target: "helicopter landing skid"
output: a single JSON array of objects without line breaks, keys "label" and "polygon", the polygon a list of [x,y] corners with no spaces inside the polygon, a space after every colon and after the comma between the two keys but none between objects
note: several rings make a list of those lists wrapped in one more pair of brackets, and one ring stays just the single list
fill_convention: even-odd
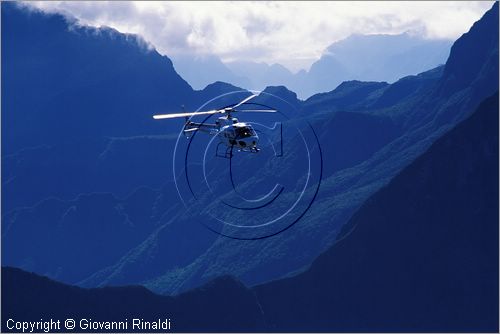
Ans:
[{"label": "helicopter landing skid", "polygon": [[[215,156],[218,157],[229,159],[233,158],[233,153],[234,145],[227,147],[224,143],[220,142],[217,146],[216,148],[216,152]],[[238,148],[238,152],[242,152],[257,153],[261,150],[260,149],[256,147],[250,147],[246,148]],[[222,148],[219,147],[222,145]]]},{"label": "helicopter landing skid", "polygon": [[257,153],[261,150],[260,149],[255,147],[251,147],[249,148],[243,148],[239,149],[239,151],[253,153]]}]

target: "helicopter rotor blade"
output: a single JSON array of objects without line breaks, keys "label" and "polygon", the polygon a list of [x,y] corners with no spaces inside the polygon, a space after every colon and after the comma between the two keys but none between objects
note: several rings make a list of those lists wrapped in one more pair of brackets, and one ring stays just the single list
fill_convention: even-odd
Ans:
[{"label": "helicopter rotor blade", "polygon": [[168,114],[164,114],[154,115],[153,118],[156,119],[168,119],[182,117],[188,117],[196,115],[207,115],[212,114],[225,113],[225,111],[223,110],[209,110],[211,111],[195,112],[182,113]]},{"label": "helicopter rotor blade", "polygon": [[240,106],[244,104],[255,97],[259,95],[257,94],[253,94],[249,96],[238,103],[236,105],[232,106],[232,109],[235,109]]},{"label": "helicopter rotor blade", "polygon": [[225,108],[214,110],[205,111],[197,112],[177,113],[171,114],[161,114],[152,116],[155,119],[168,119],[182,117],[188,117],[198,115],[202,115],[221,114],[235,112],[277,112],[277,110],[271,109],[246,109],[236,110],[236,108],[246,103],[257,96],[259,94],[252,94],[244,99],[238,103],[234,105],[225,107]]},{"label": "helicopter rotor blade", "polygon": [[262,112],[266,113],[264,112],[272,113],[277,112],[277,110],[271,109],[246,109],[242,110],[238,110],[238,112]]}]

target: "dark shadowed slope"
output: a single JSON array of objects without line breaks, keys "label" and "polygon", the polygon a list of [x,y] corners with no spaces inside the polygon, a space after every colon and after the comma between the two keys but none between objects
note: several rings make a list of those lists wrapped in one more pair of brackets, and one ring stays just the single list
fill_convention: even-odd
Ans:
[{"label": "dark shadowed slope", "polygon": [[[261,328],[263,321],[261,311],[253,293],[240,283],[229,277],[221,277],[200,288],[175,297],[159,296],[142,287],[136,286],[113,288],[84,289],[59,283],[49,279],[11,267],[2,267],[2,332],[7,332],[6,322],[9,318],[20,320],[58,319],[74,318],[78,322],[82,317],[94,321],[123,321],[137,318],[151,321],[170,319],[172,332],[187,331],[197,332],[216,331],[255,331]],[[128,331],[139,332],[170,332],[165,330],[132,330],[130,323]],[[101,329],[92,332],[103,332]],[[68,332],[63,328],[60,332]],[[83,332],[78,326],[78,332]]]},{"label": "dark shadowed slope", "polygon": [[498,93],[482,103],[477,112],[439,140],[423,155],[405,169],[384,188],[369,199],[353,217],[344,230],[346,237],[318,258],[307,272],[296,277],[277,281],[254,288],[269,323],[275,330],[294,331],[436,331],[469,332],[498,331]]},{"label": "dark shadowed slope", "polygon": [[13,268],[2,268],[2,319],[37,320],[41,318],[86,317],[101,321],[121,320],[128,317],[142,317],[147,320],[168,317],[172,319],[175,331],[375,331],[497,332],[498,325],[498,93],[482,103],[476,113],[440,139],[425,153],[367,201],[350,221],[345,230],[345,238],[319,257],[306,272],[295,277],[275,281],[249,290],[229,278],[218,279],[203,287],[175,297],[161,297],[139,287],[84,289],[68,286]]}]

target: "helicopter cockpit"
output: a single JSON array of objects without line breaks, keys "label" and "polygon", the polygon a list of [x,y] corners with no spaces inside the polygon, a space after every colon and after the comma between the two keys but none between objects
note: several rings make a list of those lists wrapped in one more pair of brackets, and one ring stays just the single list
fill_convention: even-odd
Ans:
[{"label": "helicopter cockpit", "polygon": [[256,134],[252,127],[248,126],[244,126],[242,127],[236,127],[235,130],[236,134],[236,138],[245,138],[249,137],[256,136]]}]

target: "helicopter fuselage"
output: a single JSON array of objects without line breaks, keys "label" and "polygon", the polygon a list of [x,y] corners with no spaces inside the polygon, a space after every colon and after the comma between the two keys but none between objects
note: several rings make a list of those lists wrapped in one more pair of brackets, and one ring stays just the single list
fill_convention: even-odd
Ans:
[{"label": "helicopter fuselage", "polygon": [[187,120],[184,129],[184,133],[189,136],[190,133],[194,131],[201,131],[219,137],[220,142],[231,148],[235,148],[242,151],[258,152],[260,150],[257,146],[259,138],[257,134],[251,125],[243,122],[239,122],[235,117],[219,117],[214,124],[195,123]]},{"label": "helicopter fuselage", "polygon": [[[222,156],[226,158],[231,157],[234,148],[240,151],[255,153],[261,151],[257,146],[259,138],[256,132],[250,124],[242,122],[230,115],[235,112],[256,112],[273,113],[278,111],[266,105],[257,103],[251,103],[257,105],[262,106],[266,109],[240,109],[244,104],[250,104],[250,100],[258,96],[260,94],[252,94],[235,104],[220,109],[216,109],[205,111],[185,112],[183,107],[183,113],[163,114],[153,115],[153,119],[170,119],[174,118],[185,117],[185,123],[183,131],[184,135],[189,138],[190,136],[198,131],[202,131],[219,138],[219,142],[216,151],[216,155],[219,156],[219,146],[223,145],[226,149]],[[225,114],[225,116],[218,118],[214,124],[200,123],[196,123],[189,120],[189,117],[204,115],[215,115]]]}]

